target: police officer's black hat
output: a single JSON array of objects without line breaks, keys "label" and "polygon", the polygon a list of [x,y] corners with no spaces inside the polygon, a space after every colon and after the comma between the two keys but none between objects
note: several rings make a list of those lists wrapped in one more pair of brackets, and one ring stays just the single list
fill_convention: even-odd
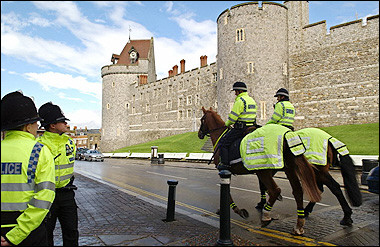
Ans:
[{"label": "police officer's black hat", "polygon": [[59,106],[55,105],[51,102],[47,102],[39,108],[38,113],[43,119],[43,121],[41,121],[41,126],[44,127],[49,126],[47,125],[52,124],[60,122],[65,122],[66,120],[71,121],[65,117]]},{"label": "police officer's black hat", "polygon": [[289,95],[288,91],[284,88],[280,88],[276,93],[274,96],[275,97],[283,95],[284,96],[289,97]]},{"label": "police officer's black hat", "polygon": [[238,90],[247,91],[247,87],[245,83],[243,82],[238,82],[240,81],[236,82],[233,84],[233,89],[230,91]]},{"label": "police officer's black hat", "polygon": [[28,124],[37,122],[42,120],[38,115],[36,107],[33,101],[30,97],[24,96],[22,92],[16,91],[8,94],[3,97],[1,101],[1,131],[9,130],[18,127]]}]

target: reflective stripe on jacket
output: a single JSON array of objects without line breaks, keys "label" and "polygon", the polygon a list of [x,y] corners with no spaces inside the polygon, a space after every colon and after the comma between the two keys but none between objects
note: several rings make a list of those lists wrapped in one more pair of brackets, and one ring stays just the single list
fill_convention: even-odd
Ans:
[{"label": "reflective stripe on jacket", "polygon": [[275,107],[274,112],[271,118],[267,123],[268,124],[275,123],[273,124],[278,124],[286,126],[293,126],[294,119],[295,115],[295,109],[293,105],[293,104],[288,101],[280,101],[276,103]]},{"label": "reflective stripe on jacket", "polygon": [[53,157],[49,149],[40,143],[38,143],[32,134],[22,131],[11,130],[6,132],[5,138],[1,143],[1,212],[12,212],[17,211],[22,212],[14,224],[0,226],[3,227],[13,227],[5,236],[12,244],[17,245],[21,243],[27,236],[41,224],[48,212],[55,198],[55,174]]},{"label": "reflective stripe on jacket", "polygon": [[227,127],[237,122],[238,121],[248,123],[254,123],[256,120],[257,105],[255,101],[252,97],[249,96],[247,92],[243,92],[238,95],[235,99],[235,101],[231,111],[229,115],[228,116],[228,120],[224,123]]},{"label": "reflective stripe on jacket", "polygon": [[47,146],[50,150],[53,155],[55,164],[55,182],[56,188],[61,188],[65,186],[70,182],[70,178],[72,177],[74,172],[74,168],[75,154],[76,150],[74,141],[67,135],[65,134],[60,135],[56,133],[48,132],[50,131],[45,131],[43,135],[37,139],[38,141]]}]

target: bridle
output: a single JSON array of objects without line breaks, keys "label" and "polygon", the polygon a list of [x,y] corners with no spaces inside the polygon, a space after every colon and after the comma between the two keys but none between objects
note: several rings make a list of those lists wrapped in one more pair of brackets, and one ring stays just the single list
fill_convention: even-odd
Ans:
[{"label": "bridle", "polygon": [[215,131],[222,129],[227,128],[226,126],[222,126],[214,129],[209,130],[211,129],[204,130],[204,125],[205,127],[204,121],[205,123],[206,113],[201,119],[201,125],[199,130],[200,132],[203,136],[203,137],[206,136],[210,137],[210,134]]}]

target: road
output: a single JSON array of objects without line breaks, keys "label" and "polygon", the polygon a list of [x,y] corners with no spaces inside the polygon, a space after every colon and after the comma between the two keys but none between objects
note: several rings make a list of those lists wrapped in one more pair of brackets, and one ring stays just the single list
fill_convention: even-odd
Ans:
[{"label": "road", "polygon": [[[118,186],[135,192],[143,196],[166,203],[168,195],[168,180],[177,180],[178,184],[176,188],[176,207],[197,213],[203,215],[212,215],[219,207],[220,185],[220,180],[217,170],[205,169],[184,168],[176,166],[151,165],[149,161],[145,160],[119,159],[107,159],[103,162],[75,161],[75,171],[88,174]],[[260,226],[260,213],[254,208],[260,199],[260,195],[258,187],[258,180],[256,175],[245,175],[243,176],[232,176],[230,188],[235,202],[240,208],[245,208],[250,214],[249,222],[253,225]],[[276,181],[282,190],[283,201],[277,201],[272,210],[273,216],[279,220],[290,217],[296,218],[296,205],[292,195],[290,185],[288,180],[278,177],[285,177],[284,173],[280,172],[276,176]],[[334,195],[327,188],[323,194],[323,199],[315,207],[315,211],[339,205]],[[231,218],[239,221],[243,218],[231,212]],[[210,164],[210,169],[214,166]],[[307,201],[305,197],[305,206]]]}]

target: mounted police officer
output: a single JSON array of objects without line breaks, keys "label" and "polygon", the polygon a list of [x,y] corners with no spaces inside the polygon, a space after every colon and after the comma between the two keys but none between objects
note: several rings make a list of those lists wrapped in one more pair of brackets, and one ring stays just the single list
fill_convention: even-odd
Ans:
[{"label": "mounted police officer", "polygon": [[[293,125],[295,114],[295,109],[293,105],[289,100],[289,95],[288,91],[284,88],[280,88],[273,97],[277,97],[277,102],[274,106],[274,112],[270,120],[265,124],[277,124],[282,125],[289,128],[290,130],[294,131]],[[262,210],[266,202],[266,195],[265,193],[266,189],[263,183],[259,179],[259,185],[261,193],[261,201],[256,205],[256,209]],[[278,171],[274,171],[273,176],[276,172]]]},{"label": "mounted police officer", "polygon": [[284,88],[280,88],[273,97],[277,97],[277,101],[278,101],[275,105],[274,113],[273,114],[271,118],[266,124],[279,124],[284,126],[287,127],[293,131],[294,131],[293,123],[294,121],[295,113],[295,109],[292,103],[290,103],[289,99],[289,95],[288,91]]},{"label": "mounted police officer", "polygon": [[53,202],[55,195],[55,171],[53,157],[48,147],[44,146],[36,140],[38,126],[36,122],[42,120],[38,115],[35,105],[32,99],[23,95],[21,92],[17,91],[8,94],[3,97],[1,101],[1,131],[6,131],[5,137],[1,144],[1,246],[19,245],[24,246],[47,246],[47,242],[46,217]]},{"label": "mounted police officer", "polygon": [[41,123],[42,127],[44,127],[46,131],[39,139],[39,141],[49,147],[54,157],[55,167],[55,173],[56,197],[52,206],[50,214],[47,224],[48,230],[48,239],[50,247],[54,245],[53,234],[57,218],[59,219],[62,230],[63,246],[78,246],[79,233],[78,230],[78,222],[77,205],[75,199],[75,194],[74,190],[78,188],[73,184],[74,176],[74,163],[76,150],[74,141],[69,136],[65,134],[69,129],[66,121],[69,121],[62,112],[59,106],[55,105],[49,102],[41,106],[38,111],[39,115],[44,119]]},{"label": "mounted police officer", "polygon": [[220,156],[221,160],[218,166],[219,170],[226,169],[230,168],[228,154],[228,149],[231,144],[236,140],[244,136],[244,133],[247,128],[256,125],[256,119],[257,105],[254,99],[248,95],[247,90],[247,85],[243,82],[235,82],[231,91],[235,91],[236,97],[231,111],[225,124],[229,128],[232,124],[233,126],[226,135],[222,137],[219,143]]}]

